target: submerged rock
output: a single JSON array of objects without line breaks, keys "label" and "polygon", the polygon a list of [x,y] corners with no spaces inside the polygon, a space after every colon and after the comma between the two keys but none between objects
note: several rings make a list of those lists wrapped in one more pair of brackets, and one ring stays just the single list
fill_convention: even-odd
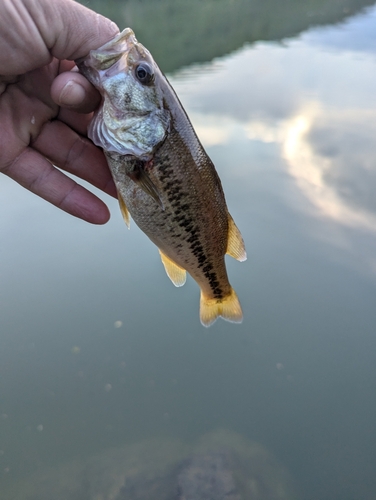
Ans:
[{"label": "submerged rock", "polygon": [[288,473],[263,446],[248,441],[238,434],[227,431],[216,431],[205,435],[192,446],[178,440],[168,439],[157,439],[106,451],[95,456],[84,462],[76,461],[53,470],[46,471],[40,476],[25,482],[8,495],[9,500],[255,500],[291,500],[295,498]]},{"label": "submerged rock", "polygon": [[164,476],[157,476],[150,481],[146,481],[140,476],[127,481],[120,491],[115,500],[145,500],[149,498],[171,500],[241,500],[241,496],[238,494],[231,467],[231,461],[227,453],[214,452],[200,455],[195,455],[182,461]]},{"label": "submerged rock", "polygon": [[203,455],[196,455],[187,460],[177,478],[177,483],[176,500],[208,500],[212,499],[221,500],[242,500],[234,477],[233,462],[230,452],[214,452]]}]

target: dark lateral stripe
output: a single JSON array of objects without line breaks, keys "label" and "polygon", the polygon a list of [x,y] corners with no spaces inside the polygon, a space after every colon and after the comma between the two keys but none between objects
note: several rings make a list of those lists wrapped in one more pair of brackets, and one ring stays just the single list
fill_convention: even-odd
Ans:
[{"label": "dark lateral stripe", "polygon": [[[190,248],[198,263],[198,268],[202,268],[204,274],[208,281],[215,299],[223,299],[223,291],[220,286],[217,275],[213,270],[213,266],[209,261],[199,240],[200,232],[199,226],[195,225],[194,221],[187,213],[190,207],[186,200],[189,199],[189,194],[183,191],[181,181],[174,176],[173,168],[167,164],[161,164],[159,167],[159,179],[164,183],[164,187],[168,200],[173,208],[174,212],[173,221],[189,235],[186,241],[190,244]],[[182,248],[180,243],[175,247]],[[171,233],[175,233],[174,229]]]}]

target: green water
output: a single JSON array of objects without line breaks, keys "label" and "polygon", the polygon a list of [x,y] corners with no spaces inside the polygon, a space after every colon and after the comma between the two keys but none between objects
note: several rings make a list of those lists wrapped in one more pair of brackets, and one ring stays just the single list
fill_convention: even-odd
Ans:
[{"label": "green water", "polygon": [[228,429],[264,446],[289,471],[300,497],[306,500],[371,500],[375,499],[376,439],[376,145],[376,10],[366,1],[257,1],[235,0],[94,2],[84,3],[112,17],[123,28],[130,25],[167,74],[220,175],[231,212],[245,239],[249,259],[244,264],[228,259],[229,275],[242,303],[245,319],[241,326],[220,321],[207,330],[198,322],[198,286],[190,279],[182,289],[175,289],[165,274],[156,249],[134,224],[127,231],[115,201],[100,193],[112,211],[111,221],[103,227],[90,226],[61,212],[23,189],[4,176],[0,180],[0,462],[1,500],[23,478],[42,473],[49,466],[78,461],[111,448],[152,438],[191,441],[217,428]]}]

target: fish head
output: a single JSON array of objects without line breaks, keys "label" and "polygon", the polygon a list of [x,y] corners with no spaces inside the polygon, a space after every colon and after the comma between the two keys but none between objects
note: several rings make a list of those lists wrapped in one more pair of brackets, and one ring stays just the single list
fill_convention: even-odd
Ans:
[{"label": "fish head", "polygon": [[165,140],[170,124],[170,112],[165,108],[162,88],[165,82],[165,78],[147,49],[138,42],[131,28],[126,28],[123,32],[98,49],[91,51],[88,56],[76,61],[79,70],[97,89],[102,94],[102,101],[89,126],[88,133],[89,138],[98,146],[108,153],[113,152],[123,155],[131,155],[144,159],[150,159],[154,151]]}]

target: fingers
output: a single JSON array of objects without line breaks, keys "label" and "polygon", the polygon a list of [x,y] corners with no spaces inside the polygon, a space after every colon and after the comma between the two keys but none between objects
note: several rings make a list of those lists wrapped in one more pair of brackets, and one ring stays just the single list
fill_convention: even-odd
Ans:
[{"label": "fingers", "polygon": [[1,35],[0,44],[0,73],[4,75],[18,75],[48,64],[54,56],[59,59],[74,59],[85,56],[91,49],[95,49],[107,42],[119,32],[118,27],[110,20],[72,0],[17,0],[5,1],[1,0],[0,5],[0,31]]},{"label": "fingers", "polygon": [[29,2],[29,10],[36,25],[52,55],[60,59],[68,59],[73,60],[88,54],[91,49],[96,49],[118,34],[119,30],[115,23],[95,12],[72,0],[41,0],[38,2]]},{"label": "fingers", "polygon": [[77,132],[82,136],[87,136],[87,132],[88,126],[92,118],[92,114],[85,114],[79,113],[69,109],[60,108],[58,116],[58,120],[59,120],[70,127]]},{"label": "fingers", "polygon": [[94,224],[104,224],[109,220],[110,216],[107,206],[101,200],[58,170],[45,158],[37,152],[27,147],[13,164],[4,171],[4,173],[29,190],[61,209],[72,215]]},{"label": "fingers", "polygon": [[88,80],[79,73],[77,72],[71,71],[62,73],[56,77],[51,86],[51,96],[55,103],[62,107],[74,110],[81,113],[88,113],[93,111],[99,104],[101,99],[100,95],[88,81]]},{"label": "fingers", "polygon": [[51,96],[53,100],[60,108],[59,115],[59,119],[70,126],[81,135],[86,135],[88,125],[92,117],[89,113],[95,110],[100,103],[101,97],[95,88],[89,83],[87,79],[80,74],[72,61],[64,60],[60,62],[60,69],[61,73],[53,80],[51,87]]},{"label": "fingers", "polygon": [[[33,142],[33,148],[43,155],[50,159],[52,163],[66,171],[83,179],[110,195],[116,197],[116,190],[105,158],[101,150],[88,140],[82,137],[69,127],[60,121],[56,120],[46,124],[42,130],[36,141]],[[56,141],[57,136],[60,139]]]}]

